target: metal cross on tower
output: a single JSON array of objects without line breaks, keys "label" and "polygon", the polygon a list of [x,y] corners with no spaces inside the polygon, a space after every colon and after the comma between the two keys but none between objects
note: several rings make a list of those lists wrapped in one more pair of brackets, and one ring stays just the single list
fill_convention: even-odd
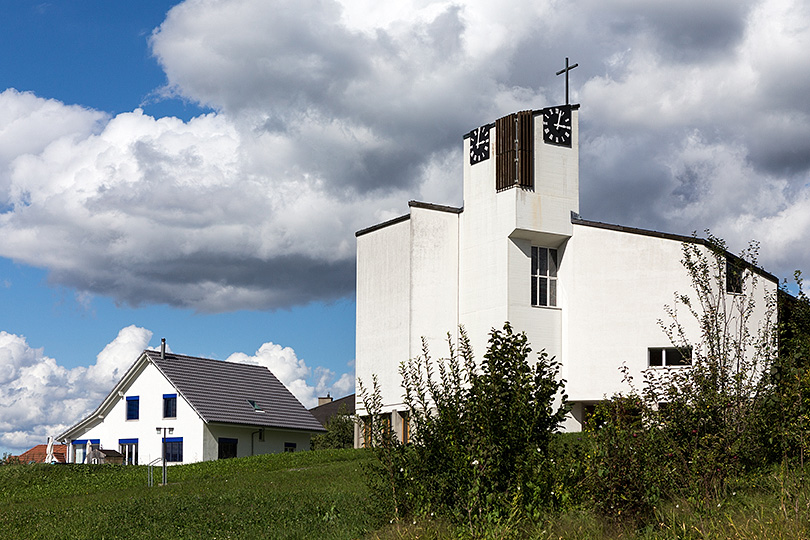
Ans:
[{"label": "metal cross on tower", "polygon": [[558,76],[565,73],[565,104],[569,106],[569,71],[577,67],[579,63],[569,66],[569,59],[567,56],[565,59],[565,68],[561,70],[556,72]]}]

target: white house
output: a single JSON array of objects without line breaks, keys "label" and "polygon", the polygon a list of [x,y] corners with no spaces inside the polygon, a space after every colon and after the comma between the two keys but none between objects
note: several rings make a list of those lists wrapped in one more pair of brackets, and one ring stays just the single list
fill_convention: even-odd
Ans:
[{"label": "white house", "polygon": [[[402,395],[398,363],[421,354],[424,336],[435,358],[447,356],[446,334],[456,335],[459,324],[465,327],[478,360],[485,353],[489,331],[509,321],[516,330],[525,332],[534,351],[544,350],[561,362],[567,392],[574,405],[565,429],[580,430],[589,405],[626,389],[619,368],[625,363],[638,382],[644,369],[662,367],[676,360],[675,349],[656,321],[665,318],[664,306],[673,302],[674,292],[689,293],[692,284],[681,262],[683,242],[704,243],[694,238],[588,221],[579,216],[578,104],[510,114],[464,135],[463,209],[410,201],[408,214],[357,232],[356,374],[367,386],[375,373],[381,386],[384,408],[396,432],[403,434]],[[757,298],[753,326],[766,316],[765,298],[776,293],[778,279],[750,265],[743,273],[746,280],[756,275],[758,285],[745,290]],[[697,337],[697,324],[686,328]],[[358,403],[358,414],[364,414],[362,403]],[[358,429],[355,444],[362,444]]]},{"label": "white house", "polygon": [[165,436],[167,463],[172,464],[291,451],[310,450],[310,436],[324,431],[322,426],[267,368],[168,353],[164,344],[160,351],[145,350],[94,412],[56,438],[68,446],[67,459],[68,463],[83,463],[89,449],[110,449],[120,451],[128,464],[147,464],[162,457]]}]

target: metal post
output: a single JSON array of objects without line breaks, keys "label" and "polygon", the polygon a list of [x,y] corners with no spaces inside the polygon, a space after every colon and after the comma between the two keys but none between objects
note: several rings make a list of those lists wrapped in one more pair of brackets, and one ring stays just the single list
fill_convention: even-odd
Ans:
[{"label": "metal post", "polygon": [[166,451],[166,432],[167,428],[164,427],[163,430],[162,453],[163,463],[163,485],[165,486],[167,483],[167,474]]}]

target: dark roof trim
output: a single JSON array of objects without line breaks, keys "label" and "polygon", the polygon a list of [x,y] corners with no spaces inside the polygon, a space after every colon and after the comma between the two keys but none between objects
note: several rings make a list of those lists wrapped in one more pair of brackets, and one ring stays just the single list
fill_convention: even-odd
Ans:
[{"label": "dark roof trim", "polygon": [[463,212],[463,207],[455,207],[422,202],[418,201],[412,200],[408,202],[409,207],[413,207],[425,209],[445,212],[459,214]]},{"label": "dark roof trim", "polygon": [[[614,231],[653,237],[671,240],[683,243],[696,243],[711,248],[712,246],[706,239],[694,236],[681,235],[631,227],[617,225],[583,219],[576,214],[572,212],[571,220],[572,224],[604,229]],[[735,263],[744,267],[779,285],[779,279],[763,269],[748,262],[731,252],[725,251],[725,256],[730,259]]]},{"label": "dark roof trim", "polygon": [[[408,202],[409,207],[413,207],[437,211],[459,214],[463,212],[463,207],[459,208],[450,206],[434,204],[412,200]],[[395,218],[358,231],[355,234],[356,238],[366,234],[410,219],[410,214],[406,214]]]},{"label": "dark roof trim", "polygon": [[358,237],[366,234],[401,222],[406,221],[410,219],[410,214],[406,214],[396,218],[386,221],[358,231],[354,235]]}]

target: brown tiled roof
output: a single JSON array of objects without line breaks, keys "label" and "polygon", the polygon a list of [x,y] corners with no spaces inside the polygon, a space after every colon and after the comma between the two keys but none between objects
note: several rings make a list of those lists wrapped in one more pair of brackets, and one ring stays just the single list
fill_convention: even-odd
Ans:
[{"label": "brown tiled roof", "polygon": [[[40,444],[30,449],[17,457],[21,463],[46,463],[45,459],[47,454],[47,444]],[[53,451],[55,460],[60,463],[65,463],[66,445],[54,444]]]}]

